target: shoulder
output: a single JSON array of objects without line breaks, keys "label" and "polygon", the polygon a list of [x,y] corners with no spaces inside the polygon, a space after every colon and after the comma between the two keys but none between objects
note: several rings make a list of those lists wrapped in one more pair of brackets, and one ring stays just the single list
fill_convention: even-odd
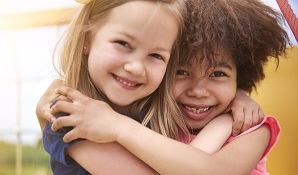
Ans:
[{"label": "shoulder", "polygon": [[[275,117],[271,116],[268,116],[264,117],[261,123],[257,125],[252,127],[246,131],[235,137],[230,137],[227,142],[226,145],[234,140],[240,140],[247,144],[261,148],[262,147],[263,152],[262,157],[265,157],[271,150],[277,142],[279,138],[281,129],[277,119]],[[258,144],[256,144],[252,143],[254,142]]]}]

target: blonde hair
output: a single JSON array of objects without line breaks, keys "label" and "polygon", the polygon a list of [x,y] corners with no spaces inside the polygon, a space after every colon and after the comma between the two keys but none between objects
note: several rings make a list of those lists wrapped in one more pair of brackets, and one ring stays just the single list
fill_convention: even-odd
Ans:
[{"label": "blonde hair", "polygon": [[[88,56],[84,54],[83,46],[91,39],[98,29],[98,28],[107,17],[112,9],[125,3],[133,1],[143,1],[141,0],[95,0],[94,2],[86,4],[82,8],[74,18],[70,24],[68,29],[63,37],[59,42],[60,43],[63,41],[59,58],[59,66],[54,65],[61,79],[65,80],[65,85],[71,87],[80,91],[84,94],[92,98],[105,101],[110,104],[112,103],[100,92],[91,79],[88,70]],[[179,31],[171,53],[171,58],[168,64],[167,71],[161,84],[157,90],[147,97],[146,97],[135,102],[132,106],[131,112],[134,117],[139,117],[143,110],[146,114],[142,125],[147,125],[149,124],[152,129],[166,136],[173,138],[178,139],[178,128],[186,128],[184,123],[179,126],[183,121],[179,118],[178,109],[175,104],[176,103],[172,95],[173,79],[176,73],[176,68],[178,64],[179,46],[181,36],[184,23],[184,18],[186,14],[186,10],[184,0],[149,0],[149,1],[158,3],[160,7],[164,8],[175,17],[179,26]],[[178,116],[173,118],[172,116]]]}]

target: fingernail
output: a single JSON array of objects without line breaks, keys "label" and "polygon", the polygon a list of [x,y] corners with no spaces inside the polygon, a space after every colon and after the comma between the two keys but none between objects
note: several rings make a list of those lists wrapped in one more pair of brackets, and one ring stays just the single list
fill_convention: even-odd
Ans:
[{"label": "fingernail", "polygon": [[57,119],[53,117],[53,118],[50,119],[52,123]]}]

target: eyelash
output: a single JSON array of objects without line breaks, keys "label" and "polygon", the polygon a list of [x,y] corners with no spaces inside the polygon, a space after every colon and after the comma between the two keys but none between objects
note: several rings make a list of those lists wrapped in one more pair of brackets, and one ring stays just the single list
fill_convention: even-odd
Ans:
[{"label": "eyelash", "polygon": [[[129,43],[126,42],[122,40],[118,40],[114,42],[126,48],[132,49],[132,48]],[[153,53],[148,56],[151,56],[159,60],[161,60],[165,61],[165,58],[159,54]]]},{"label": "eyelash", "polygon": [[176,73],[178,75],[185,76],[189,76],[189,73],[185,70],[177,70]]},{"label": "eyelash", "polygon": [[[223,77],[228,75],[221,71],[215,71],[209,76],[212,77]],[[176,75],[186,76],[190,76],[189,72],[188,72],[185,70],[177,70],[176,73]]]},{"label": "eyelash", "polygon": [[[226,76],[228,75],[221,71],[215,71],[209,76],[214,77],[221,77]],[[216,74],[220,74],[221,75],[216,75]]]},{"label": "eyelash", "polygon": [[150,56],[154,57],[160,60],[164,60],[163,61],[165,60],[164,57],[158,54],[152,53],[154,54],[150,54]]},{"label": "eyelash", "polygon": [[114,42],[124,47],[131,48],[129,44],[126,42],[121,40],[118,40]]}]

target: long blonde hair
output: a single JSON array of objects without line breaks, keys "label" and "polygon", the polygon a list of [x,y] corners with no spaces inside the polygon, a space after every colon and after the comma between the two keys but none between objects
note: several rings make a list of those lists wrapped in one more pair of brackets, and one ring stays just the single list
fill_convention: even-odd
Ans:
[{"label": "long blonde hair", "polygon": [[[84,54],[83,48],[88,40],[90,40],[96,32],[101,24],[107,17],[112,9],[125,3],[138,0],[95,0],[92,2],[84,5],[73,19],[65,33],[58,43],[61,44],[61,51],[59,55],[59,64],[54,66],[62,80],[64,80],[66,86],[71,87],[80,91],[84,94],[92,98],[105,101],[110,104],[112,103],[97,88],[90,77],[88,70],[88,56]],[[178,124],[183,123],[180,128],[186,128],[185,125],[179,117],[180,115],[176,106],[172,93],[173,82],[179,60],[179,47],[186,11],[184,0],[149,0],[158,3],[160,7],[164,8],[175,17],[180,28],[179,29],[178,35],[173,47],[170,60],[168,64],[167,70],[163,80],[157,90],[148,96],[135,102],[132,106],[131,113],[135,118],[140,116],[142,111],[146,114],[145,118],[140,120],[145,125],[149,124],[152,129],[166,136],[176,139],[178,139]],[[57,51],[58,45],[56,46],[55,52]]]}]

